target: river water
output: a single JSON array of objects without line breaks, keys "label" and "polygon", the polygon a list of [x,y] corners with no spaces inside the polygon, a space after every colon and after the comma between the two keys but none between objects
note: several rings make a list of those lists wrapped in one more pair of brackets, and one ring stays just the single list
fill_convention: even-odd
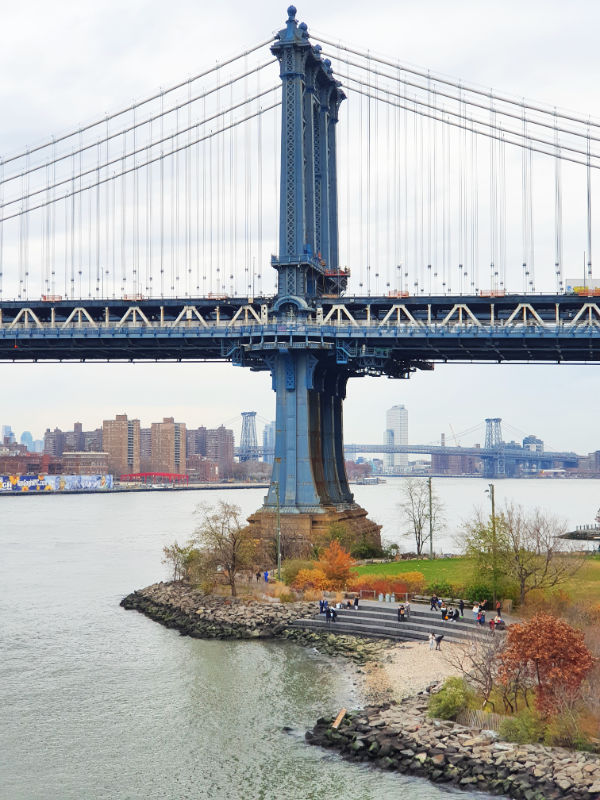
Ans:
[{"label": "river water", "polygon": [[[162,547],[176,538],[183,542],[194,527],[193,511],[198,502],[222,499],[238,503],[249,513],[260,505],[264,490],[220,491],[0,498],[0,800],[139,800],[198,798],[358,800],[396,798],[404,793],[413,800],[439,800],[449,793],[426,782],[343,762],[337,755],[304,745],[303,732],[322,714],[358,705],[361,699],[340,664],[286,642],[207,642],[180,636],[136,613],[122,611],[118,602],[127,593],[167,576],[161,563]],[[598,504],[594,481],[508,481],[498,484],[499,499],[506,492],[517,500],[542,505],[576,523],[592,518]],[[376,487],[356,487],[357,499],[385,526],[384,534],[393,539],[398,531],[396,512],[400,479]],[[473,504],[485,504],[484,481],[450,480],[435,482],[447,505],[448,520],[468,516]],[[439,547],[451,549],[453,528],[450,523]]]}]

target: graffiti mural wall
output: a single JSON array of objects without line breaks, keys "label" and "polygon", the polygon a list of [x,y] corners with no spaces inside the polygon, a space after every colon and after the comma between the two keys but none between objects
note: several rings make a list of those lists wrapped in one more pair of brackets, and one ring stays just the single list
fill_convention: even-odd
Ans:
[{"label": "graffiti mural wall", "polygon": [[32,475],[0,475],[0,492],[46,492],[77,491],[98,491],[113,489],[113,475],[42,475],[34,474]]}]

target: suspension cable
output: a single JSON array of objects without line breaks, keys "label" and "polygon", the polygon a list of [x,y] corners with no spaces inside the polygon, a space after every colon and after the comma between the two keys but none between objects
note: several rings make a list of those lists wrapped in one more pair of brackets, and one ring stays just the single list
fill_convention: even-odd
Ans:
[{"label": "suspension cable", "polygon": [[226,60],[168,88],[152,95],[121,110],[105,116],[103,118],[87,124],[59,137],[54,137],[49,141],[33,147],[28,148],[22,152],[2,159],[2,164],[7,164],[61,142],[87,131],[125,114],[133,111],[153,101],[162,99],[166,95],[181,88],[187,84],[192,83],[227,66],[242,58],[244,58],[273,41],[272,36],[249,49]]}]

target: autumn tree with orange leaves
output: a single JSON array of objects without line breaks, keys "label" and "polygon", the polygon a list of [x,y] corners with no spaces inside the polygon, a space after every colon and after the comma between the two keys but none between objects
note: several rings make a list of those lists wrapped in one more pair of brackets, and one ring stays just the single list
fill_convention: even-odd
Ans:
[{"label": "autumn tree with orange leaves", "polygon": [[349,553],[341,546],[337,540],[334,540],[322,553],[315,567],[324,573],[327,579],[328,586],[333,589],[342,589],[349,580],[351,575],[350,570],[354,563]]},{"label": "autumn tree with orange leaves", "polygon": [[534,687],[537,708],[542,714],[549,716],[556,712],[559,699],[567,694],[575,697],[582,682],[593,665],[594,659],[585,644],[583,633],[574,629],[562,620],[541,612],[525,624],[515,624],[508,627],[506,646],[500,658],[499,680],[506,686],[511,684]]}]

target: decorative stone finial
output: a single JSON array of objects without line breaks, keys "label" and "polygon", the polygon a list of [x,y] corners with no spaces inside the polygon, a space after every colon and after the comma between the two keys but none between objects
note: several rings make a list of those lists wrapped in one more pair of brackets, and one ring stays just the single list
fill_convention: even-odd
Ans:
[{"label": "decorative stone finial", "polygon": [[295,18],[297,11],[296,7],[292,5],[290,5],[287,10],[288,16],[288,22],[293,21]]}]

